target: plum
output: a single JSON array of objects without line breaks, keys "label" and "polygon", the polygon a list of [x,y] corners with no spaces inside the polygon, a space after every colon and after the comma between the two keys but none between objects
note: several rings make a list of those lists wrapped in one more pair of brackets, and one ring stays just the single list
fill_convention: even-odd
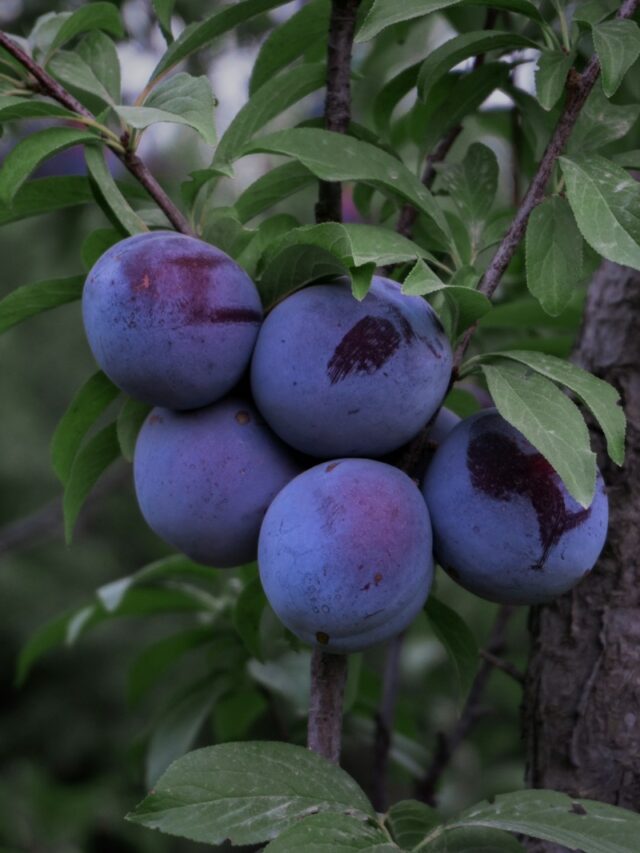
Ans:
[{"label": "plum", "polygon": [[608,503],[602,478],[598,472],[594,499],[588,508],[583,508],[570,495],[552,466],[527,440],[494,409],[487,409],[464,420],[452,431],[436,452],[424,479],[423,490],[433,525],[436,559],[455,580],[473,593],[494,602],[520,604],[543,603],[567,591],[592,569],[605,543],[608,518]]},{"label": "plum", "polygon": [[89,344],[100,367],[116,385],[135,398],[148,403],[175,409],[191,409],[213,403],[231,390],[248,366],[262,318],[261,301],[255,285],[244,271],[227,255],[215,247],[197,239],[173,232],[155,231],[128,238],[107,250],[90,271],[83,291],[83,318]]},{"label": "plum", "polygon": [[358,651],[392,637],[406,629],[425,603],[433,577],[432,540],[429,516],[418,487],[405,473],[385,463],[364,459],[341,459],[317,465],[296,477],[278,494],[265,515],[259,536],[258,561],[261,580],[269,602],[280,619],[298,638],[331,652],[344,653]]},{"label": "plum", "polygon": [[233,397],[196,411],[177,412],[157,407],[149,414],[138,437],[134,458],[134,476],[137,499],[145,520],[160,537],[197,562],[220,568],[232,567],[255,559],[260,525],[267,508],[278,491],[301,470],[291,453],[272,433],[252,405]]},{"label": "plum", "polygon": [[288,444],[309,455],[320,457],[384,455],[410,440],[433,415],[446,393],[452,368],[451,346],[435,313],[423,298],[403,295],[397,282],[375,276],[370,291],[361,303],[354,298],[346,282],[310,286],[286,298],[269,314],[259,333],[251,369],[252,390],[256,404],[271,427]]}]

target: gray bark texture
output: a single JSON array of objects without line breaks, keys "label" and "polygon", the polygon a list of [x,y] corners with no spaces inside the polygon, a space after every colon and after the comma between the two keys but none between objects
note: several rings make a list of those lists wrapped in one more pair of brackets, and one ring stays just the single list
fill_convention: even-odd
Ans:
[{"label": "gray bark texture", "polygon": [[[573,796],[599,800],[640,811],[640,273],[605,261],[590,285],[584,320],[573,361],[617,387],[628,419],[626,461],[620,469],[605,456],[603,437],[595,430],[591,433],[609,495],[610,523],[607,544],[593,572],[571,592],[549,605],[532,608],[530,620],[531,648],[523,707],[523,723],[527,754],[527,780],[530,787],[562,790]],[[538,853],[557,853],[567,848],[543,842],[530,842],[529,849]]]}]

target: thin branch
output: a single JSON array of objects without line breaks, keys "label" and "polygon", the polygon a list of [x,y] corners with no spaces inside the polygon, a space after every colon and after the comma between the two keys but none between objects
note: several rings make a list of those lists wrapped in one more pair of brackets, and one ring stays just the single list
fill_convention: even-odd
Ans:
[{"label": "thin branch", "polygon": [[525,675],[512,663],[487,650],[480,650],[480,656],[495,668],[500,670],[521,685],[525,683]]},{"label": "thin branch", "polygon": [[[601,70],[598,57],[594,54],[581,74],[574,69],[569,73],[566,86],[567,92],[564,108],[542,157],[541,161],[510,226],[481,280],[477,290],[491,298],[499,285],[525,234],[528,221],[533,210],[544,199],[545,189],[557,161],[564,149],[586,101],[595,86]],[[458,369],[478,325],[473,325],[466,331],[456,351],[454,367]],[[631,18],[640,4],[640,0],[624,0],[616,16],[618,20]]]},{"label": "thin branch", "polygon": [[387,789],[388,779],[389,753],[392,742],[395,712],[400,678],[399,668],[402,649],[404,642],[404,632],[388,642],[386,656],[381,703],[375,718],[374,762],[373,779],[373,794],[372,801],[377,812],[384,812],[387,808],[388,793]]},{"label": "thin branch", "polygon": [[[36,62],[14,41],[5,33],[0,31],[0,45],[17,60],[31,75],[37,84],[37,91],[50,97],[71,111],[95,123],[96,117],[44,69]],[[193,236],[194,233],[187,218],[175,205],[145,165],[136,154],[127,149],[126,143],[124,151],[112,146],[114,152],[130,172],[141,184],[164,212],[171,223],[180,232]],[[111,139],[105,138],[104,143],[111,146]],[[123,139],[123,144],[128,141]]]},{"label": "thin branch", "polygon": [[[347,132],[351,116],[351,59],[359,0],[332,0],[328,39],[327,60],[327,78],[325,108],[325,129],[343,134]],[[319,194],[315,210],[316,222],[342,221],[341,184],[337,182],[320,181]]]},{"label": "thin branch", "polygon": [[[308,723],[308,747],[334,763],[339,763],[341,748],[343,698],[348,662],[346,655],[334,655],[314,647],[311,664],[311,690]],[[359,0],[332,0],[328,35],[326,96],[324,115],[326,129],[340,133],[347,133],[351,115],[351,58]],[[315,208],[316,223],[342,220],[341,184],[334,182],[320,182],[318,201]]]},{"label": "thin branch", "polygon": [[[431,805],[436,804],[436,790],[442,775],[449,765],[455,752],[473,727],[485,712],[482,705],[482,699],[494,666],[493,662],[485,658],[480,665],[457,723],[449,734],[439,733],[436,748],[431,762],[425,774],[416,787],[416,793],[419,799]],[[504,604],[499,610],[486,648],[490,655],[497,655],[503,650],[506,629],[515,608]]]},{"label": "thin branch", "polygon": [[348,667],[348,659],[346,655],[329,654],[316,647],[312,651],[311,670],[311,688],[308,721],[308,735],[307,744],[309,749],[321,755],[333,763],[339,763],[341,747],[343,699]]}]

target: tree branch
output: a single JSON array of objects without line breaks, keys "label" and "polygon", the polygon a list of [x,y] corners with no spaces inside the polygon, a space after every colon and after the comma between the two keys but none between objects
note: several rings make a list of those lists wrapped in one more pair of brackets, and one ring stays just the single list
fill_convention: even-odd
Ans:
[{"label": "tree branch", "polygon": [[[478,669],[462,711],[457,723],[449,734],[439,733],[436,748],[431,763],[422,779],[417,783],[416,792],[417,797],[431,806],[436,804],[436,789],[442,775],[448,767],[455,752],[484,712],[481,702],[494,665],[493,661],[484,658]],[[487,652],[494,657],[503,650],[507,625],[514,611],[512,606],[504,605],[499,609],[487,646]]]},{"label": "tree branch", "polygon": [[[343,134],[347,132],[351,116],[351,58],[359,0],[332,0],[328,39],[327,62],[327,78],[325,108],[325,129]],[[316,222],[342,221],[341,184],[337,182],[320,181],[319,194],[315,210]]]},{"label": "tree branch", "polygon": [[329,654],[314,646],[311,663],[311,688],[308,721],[308,735],[307,744],[309,749],[321,755],[333,763],[339,763],[341,749],[342,717],[343,699],[348,667],[348,659],[346,655]]},{"label": "tree branch", "polygon": [[[96,117],[44,69],[36,62],[14,41],[5,33],[0,31],[0,45],[18,61],[31,75],[37,84],[37,91],[50,97],[71,111],[96,123]],[[114,152],[130,172],[141,184],[163,211],[176,230],[188,235],[195,236],[188,220],[172,201],[139,157],[125,146],[125,152],[112,148]],[[104,139],[105,144],[109,145],[109,140]]]},{"label": "tree branch", "polygon": [[[347,656],[330,654],[314,647],[311,664],[311,690],[308,723],[308,747],[334,763],[339,763],[341,747],[343,694],[347,673]],[[324,115],[326,129],[340,133],[347,133],[351,115],[351,57],[359,0],[332,0],[328,35],[326,96]],[[320,182],[318,201],[315,208],[315,218],[317,223],[342,220],[341,185],[337,182]]]}]

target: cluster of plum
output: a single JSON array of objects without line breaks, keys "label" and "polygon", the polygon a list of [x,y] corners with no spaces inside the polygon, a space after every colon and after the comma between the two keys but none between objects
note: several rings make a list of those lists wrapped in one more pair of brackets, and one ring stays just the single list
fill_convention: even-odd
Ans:
[{"label": "cluster of plum", "polygon": [[586,510],[575,503],[548,462],[492,408],[461,421],[443,409],[430,434],[441,445],[429,461],[421,487],[400,469],[379,459],[408,443],[435,415],[448,388],[452,366],[452,349],[437,316],[423,298],[403,295],[397,282],[376,276],[366,299],[357,302],[345,281],[310,286],[287,297],[264,318],[256,285],[229,256],[207,243],[172,232],[151,232],[128,238],[107,251],[89,273],[83,295],[83,317],[90,346],[101,368],[125,393],[154,406],[139,433],[134,460],[135,490],[145,520],[160,537],[198,562],[220,568],[236,566],[256,558],[265,592],[278,617],[300,638],[334,652],[355,652],[404,631],[426,602],[433,576],[433,556],[464,587],[495,602],[538,603],[565,591],[592,568],[603,545],[607,523],[607,501],[600,478],[592,505]]}]

